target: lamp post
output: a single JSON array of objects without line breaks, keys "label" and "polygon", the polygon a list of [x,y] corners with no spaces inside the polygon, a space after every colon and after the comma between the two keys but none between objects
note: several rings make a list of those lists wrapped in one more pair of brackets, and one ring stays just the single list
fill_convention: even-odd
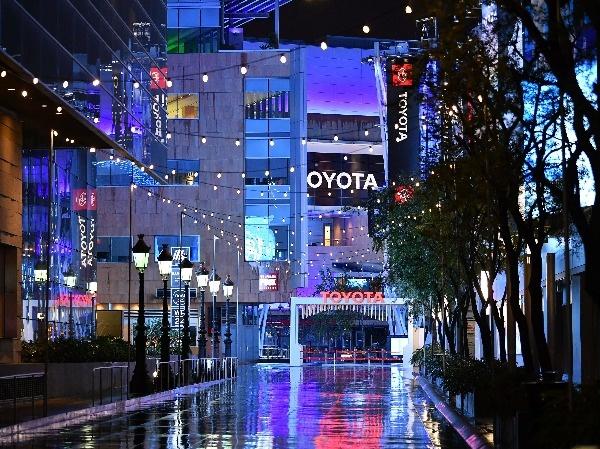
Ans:
[{"label": "lamp post", "polygon": [[132,251],[133,262],[139,274],[139,306],[137,324],[137,331],[135,339],[135,358],[136,362],[132,378],[130,384],[130,389],[133,396],[142,396],[150,392],[150,381],[146,366],[146,353],[145,315],[144,294],[144,272],[148,265],[150,248],[143,240],[144,235],[139,233],[137,243],[133,246]]},{"label": "lamp post", "polygon": [[170,361],[170,338],[169,333],[170,329],[169,322],[169,314],[168,301],[169,297],[168,288],[168,280],[171,274],[173,257],[169,250],[168,244],[163,244],[162,249],[157,259],[160,275],[163,282],[162,320],[160,347],[161,345],[160,360],[162,364],[160,372],[162,381],[166,378],[168,378],[169,370],[168,362]]},{"label": "lamp post", "polygon": [[216,302],[217,296],[220,286],[220,278],[216,272],[217,271],[213,268],[211,279],[209,282],[209,288],[212,295],[212,319],[211,323],[212,331],[212,358],[218,358],[219,354],[219,332],[217,328],[217,316]]},{"label": "lamp post", "polygon": [[[46,262],[39,260],[34,267],[34,280],[35,284],[41,287],[47,282],[48,272],[48,267]],[[41,325],[40,321],[46,318],[43,312],[41,312],[41,303],[40,298],[38,295],[37,306],[37,312],[36,316],[37,328],[37,339],[41,338]]]},{"label": "lamp post", "polygon": [[234,284],[230,277],[229,273],[226,279],[223,284],[223,292],[226,299],[226,319],[225,338],[224,342],[225,346],[225,357],[231,357],[231,342],[232,344],[231,336],[229,316],[229,302],[231,297],[233,293]]},{"label": "lamp post", "polygon": [[181,347],[181,356],[183,360],[188,359],[190,355],[190,345],[189,312],[189,287],[193,274],[194,265],[186,255],[180,264],[181,279],[184,283],[185,292],[184,303],[184,309],[183,332]]},{"label": "lamp post", "polygon": [[[63,276],[66,287],[67,285],[69,296],[69,315],[68,332],[68,336],[71,340],[75,335],[74,327],[73,310],[73,305],[72,290],[75,286],[76,282],[76,275],[71,266],[70,265],[66,272],[63,272]],[[60,314],[59,316],[59,324],[60,322]]]},{"label": "lamp post", "polygon": [[92,338],[95,338],[96,334],[96,310],[95,303],[97,291],[97,281],[90,281],[88,284],[88,291],[91,297],[91,326],[90,333]]},{"label": "lamp post", "polygon": [[209,272],[205,267],[203,262],[201,262],[200,267],[196,274],[197,283],[200,290],[200,303],[198,313],[199,320],[198,331],[198,345],[199,349],[198,354],[199,358],[206,358],[206,345],[207,341],[206,337],[205,314],[205,289],[208,285],[209,279]]}]

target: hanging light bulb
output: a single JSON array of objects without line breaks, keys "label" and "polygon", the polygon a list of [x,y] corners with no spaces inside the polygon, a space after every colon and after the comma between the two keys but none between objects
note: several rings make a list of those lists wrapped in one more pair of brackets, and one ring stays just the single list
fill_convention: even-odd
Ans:
[{"label": "hanging light bulb", "polygon": [[283,64],[285,64],[287,62],[287,58],[285,54],[281,54],[280,58],[280,62]]},{"label": "hanging light bulb", "polygon": [[406,14],[410,14],[412,13],[412,9],[410,5],[407,5],[405,8],[405,12]]},{"label": "hanging light bulb", "polygon": [[133,87],[136,89],[138,89],[140,86],[139,82],[137,81],[136,80],[133,84]]},{"label": "hanging light bulb", "polygon": [[39,80],[37,77],[34,77],[33,80],[32,79],[34,85],[37,84],[38,84]]},{"label": "hanging light bulb", "polygon": [[207,73],[204,73],[202,77],[202,81],[205,83],[207,83],[209,79],[209,77]]},{"label": "hanging light bulb", "polygon": [[235,144],[236,146],[240,146],[241,144],[239,137],[237,140],[236,138]]},{"label": "hanging light bulb", "polygon": [[320,46],[323,51],[327,50],[328,47],[326,42],[324,41],[322,42],[321,42]]},{"label": "hanging light bulb", "polygon": [[274,146],[275,144],[275,142],[273,138],[271,138],[269,142],[270,146]]},{"label": "hanging light bulb", "polygon": [[204,136],[202,136],[201,141],[202,144],[206,144],[207,140],[208,139]]},{"label": "hanging light bulb", "polygon": [[246,65],[242,65],[241,67],[240,65],[240,72],[242,75],[246,75],[248,71],[248,69]]},{"label": "hanging light bulb", "polygon": [[100,82],[100,80],[98,79],[94,79],[92,82],[93,86],[99,86]]},{"label": "hanging light bulb", "polygon": [[2,70],[0,73],[0,77],[4,78],[5,76],[6,78],[7,72],[6,70]]},{"label": "hanging light bulb", "polygon": [[365,136],[368,136],[369,134],[369,130],[365,130],[364,133]]},{"label": "hanging light bulb", "polygon": [[172,87],[173,84],[171,79],[169,78],[167,78],[166,83],[166,84],[168,88]]},{"label": "hanging light bulb", "polygon": [[370,27],[368,25],[364,25],[362,29],[363,31],[363,33],[368,34],[370,31]]},{"label": "hanging light bulb", "polygon": [[62,84],[63,88],[67,88],[69,84],[68,81],[65,80]]},{"label": "hanging light bulb", "polygon": [[337,134],[335,135],[334,136],[333,140],[337,142],[339,139],[338,135]]},{"label": "hanging light bulb", "polygon": [[23,90],[21,93],[21,94],[24,98],[27,97],[28,93],[26,90]]},{"label": "hanging light bulb", "polygon": [[94,117],[93,122],[95,123],[99,123],[99,119],[98,117]]},{"label": "hanging light bulb", "polygon": [[295,172],[295,167],[293,166],[291,166],[289,170],[292,174],[293,173]]},{"label": "hanging light bulb", "polygon": [[306,142],[306,138],[302,138],[301,143],[302,141],[302,145],[305,145],[307,141]]}]

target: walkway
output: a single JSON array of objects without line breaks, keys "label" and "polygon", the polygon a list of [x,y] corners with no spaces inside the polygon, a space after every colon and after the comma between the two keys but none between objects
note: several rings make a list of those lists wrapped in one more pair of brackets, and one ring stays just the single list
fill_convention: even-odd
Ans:
[{"label": "walkway", "polygon": [[443,425],[432,407],[426,403],[421,389],[402,377],[401,365],[380,367],[350,366],[336,367],[306,366],[302,368],[290,368],[284,365],[262,365],[240,367],[238,381],[229,381],[188,396],[156,405],[144,410],[94,422],[78,427],[40,434],[36,439],[10,446],[17,448],[132,448],[182,448],[297,448],[301,449],[384,448],[464,448],[457,436]]}]

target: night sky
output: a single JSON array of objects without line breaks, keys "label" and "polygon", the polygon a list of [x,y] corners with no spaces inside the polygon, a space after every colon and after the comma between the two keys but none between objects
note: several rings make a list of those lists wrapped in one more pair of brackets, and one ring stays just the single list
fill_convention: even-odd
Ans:
[{"label": "night sky", "polygon": [[[415,20],[425,16],[425,8],[422,1],[410,0],[295,0],[282,7],[280,12],[281,18],[280,25],[282,41],[293,40],[315,43],[321,42],[325,36],[349,36],[368,37],[386,39],[417,39]],[[273,32],[273,17],[269,19],[257,19],[244,26],[244,34],[248,37],[266,37]],[[405,7],[409,2],[413,10],[412,14],[405,14]],[[364,34],[362,28],[366,24],[372,29],[368,35]]]}]

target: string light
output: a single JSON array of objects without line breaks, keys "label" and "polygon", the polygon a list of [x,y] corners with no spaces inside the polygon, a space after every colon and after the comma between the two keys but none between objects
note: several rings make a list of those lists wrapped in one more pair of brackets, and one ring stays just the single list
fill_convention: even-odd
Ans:
[{"label": "string light", "polygon": [[140,86],[139,82],[137,81],[136,80],[133,84],[133,87],[136,89],[138,89]]},{"label": "string light", "polygon": [[62,84],[63,88],[67,89],[66,88],[68,87],[69,83],[69,82],[65,80]]},{"label": "string light", "polygon": [[204,136],[201,137],[201,142],[202,144],[206,144],[207,140],[208,139]]},{"label": "string light", "polygon": [[285,54],[281,54],[280,58],[280,62],[283,64],[285,64],[287,62],[287,58]]},{"label": "string light", "polygon": [[248,71],[248,69],[246,65],[242,65],[241,67],[240,65],[240,72],[242,75],[246,75]]},{"label": "string light", "polygon": [[363,31],[363,33],[368,34],[370,31],[370,27],[368,25],[364,25],[362,29]]},{"label": "string light", "polygon": [[321,42],[320,46],[323,51],[327,50],[328,47],[326,42],[324,41],[322,42]]},{"label": "string light", "polygon": [[98,85],[99,87],[100,81],[99,79],[95,79],[92,81],[92,85],[97,87]]},{"label": "string light", "polygon": [[202,81],[205,83],[207,83],[209,79],[209,77],[207,73],[204,73],[202,77]]},{"label": "string light", "polygon": [[39,80],[37,77],[34,77],[32,81],[34,85],[37,84],[38,84]]}]

